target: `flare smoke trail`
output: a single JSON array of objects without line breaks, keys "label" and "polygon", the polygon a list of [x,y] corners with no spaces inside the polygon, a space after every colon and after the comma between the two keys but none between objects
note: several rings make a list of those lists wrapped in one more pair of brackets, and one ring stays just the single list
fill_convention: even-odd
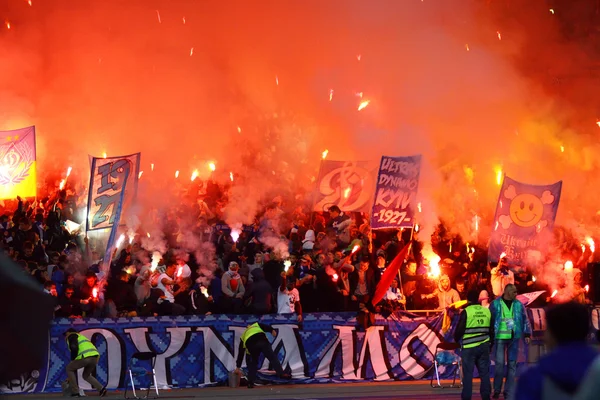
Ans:
[{"label": "flare smoke trail", "polygon": [[[596,143],[598,99],[590,77],[569,78],[574,66],[591,64],[590,55],[564,35],[558,18],[563,10],[558,4],[550,14],[546,0],[441,1],[419,0],[367,2],[357,0],[221,1],[40,1],[0,0],[0,19],[11,22],[11,29],[0,29],[0,129],[12,129],[33,124],[37,125],[40,180],[57,181],[68,164],[74,167],[73,179],[87,180],[87,155],[143,153],[143,178],[150,196],[139,196],[147,208],[158,207],[198,168],[200,179],[229,180],[230,171],[235,174],[230,203],[223,211],[228,223],[247,223],[264,200],[283,190],[295,196],[311,190],[323,149],[334,159],[377,159],[382,155],[424,154],[420,187],[422,239],[440,216],[468,240],[473,236],[473,217],[479,215],[482,235],[489,233],[498,192],[495,176],[497,167],[520,181],[542,184],[564,179],[558,223],[590,231],[598,225],[594,195],[600,179],[596,173],[600,150]],[[569,90],[550,90],[549,77],[558,74]],[[214,173],[207,166],[211,161],[217,163]],[[174,171],[182,171],[175,183]]]}]

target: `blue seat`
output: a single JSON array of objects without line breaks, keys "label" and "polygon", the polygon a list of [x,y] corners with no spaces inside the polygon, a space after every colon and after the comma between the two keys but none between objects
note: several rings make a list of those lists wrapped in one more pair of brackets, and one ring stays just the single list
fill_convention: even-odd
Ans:
[{"label": "blue seat", "polygon": [[[436,351],[434,357],[434,372],[431,377],[430,385],[434,388],[458,388],[462,387],[462,364],[460,356],[456,352],[460,347],[458,343],[442,342],[436,346]],[[448,386],[443,386],[441,383],[439,373],[439,366],[451,366],[456,365],[456,369],[453,378],[452,384]],[[458,384],[455,383],[458,376],[460,379]],[[434,376],[437,382],[434,384]]]},{"label": "blue seat", "polygon": [[[125,399],[149,399],[149,394],[153,384],[157,396],[151,398],[158,398],[159,394],[155,371],[155,365],[157,354],[154,352],[136,352],[130,358],[128,366],[129,380],[126,380],[126,386],[124,395]],[[142,397],[137,395],[135,386],[134,377],[141,377],[143,376],[151,376],[152,381],[148,385],[145,395]],[[131,385],[133,397],[128,397],[129,382]],[[147,367],[137,365],[138,362],[146,363]]]}]

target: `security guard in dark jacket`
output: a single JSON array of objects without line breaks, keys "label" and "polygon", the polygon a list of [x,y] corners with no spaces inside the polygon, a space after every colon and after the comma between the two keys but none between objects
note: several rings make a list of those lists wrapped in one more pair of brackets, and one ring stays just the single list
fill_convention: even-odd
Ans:
[{"label": "security guard in dark jacket", "polygon": [[246,354],[246,362],[248,369],[248,388],[253,388],[256,378],[259,357],[261,353],[268,359],[271,365],[275,370],[279,378],[286,379],[292,378],[289,374],[284,374],[281,364],[271,348],[271,344],[267,338],[265,332],[271,332],[274,337],[278,334],[271,325],[262,324],[257,322],[248,326],[242,335],[240,340],[239,349],[236,366],[237,366],[236,373],[240,373],[240,368],[242,364],[244,354]]},{"label": "security guard in dark jacket", "polygon": [[95,370],[99,359],[99,352],[90,340],[80,334],[75,330],[71,328],[65,332],[66,339],[68,347],[71,353],[71,361],[66,367],[67,376],[72,393],[71,397],[80,397],[79,387],[77,383],[76,375],[76,371],[83,368],[82,378],[95,388],[99,391],[100,397],[106,396],[106,388],[102,386],[92,374]]},{"label": "security guard in dark jacket", "polygon": [[461,314],[456,328],[454,334],[455,341],[458,343],[462,340],[462,355],[461,353],[463,372],[463,387],[461,399],[465,400],[470,400],[472,396],[472,383],[474,369],[476,365],[481,380],[480,391],[482,400],[489,400],[491,395],[491,387],[489,371],[490,365],[490,345],[493,341],[494,329],[491,323],[491,314],[489,309],[478,304],[478,298],[479,296],[477,291],[470,291],[467,295],[468,305]]}]

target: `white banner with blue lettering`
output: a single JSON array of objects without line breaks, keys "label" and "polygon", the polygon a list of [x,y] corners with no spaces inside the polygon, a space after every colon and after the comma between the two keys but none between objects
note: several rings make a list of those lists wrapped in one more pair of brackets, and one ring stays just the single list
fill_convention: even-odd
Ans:
[{"label": "white banner with blue lettering", "polygon": [[[227,383],[228,371],[234,370],[240,337],[246,326],[257,320],[256,316],[244,315],[240,316],[213,315],[201,317],[193,316],[144,318],[57,320],[51,327],[49,356],[46,367],[0,386],[0,392],[61,392],[61,382],[66,379],[65,367],[71,358],[62,333],[72,327],[91,340],[101,353],[96,377],[110,389],[124,387],[129,360],[134,352],[154,351],[159,354],[156,363],[158,386],[191,387]],[[364,380],[377,381],[422,379],[431,376],[436,345],[445,339],[441,333],[442,316],[411,319],[394,315],[386,319],[378,316],[375,324],[366,331],[357,331],[355,313],[306,314],[302,327],[297,324],[295,315],[264,315],[259,321],[273,325],[279,333],[275,339],[269,336],[284,368],[292,374],[295,383],[332,382]],[[270,374],[268,362],[262,362],[261,373],[265,376]],[[84,390],[90,390],[89,384],[81,379],[81,369],[78,381]],[[442,371],[444,376],[449,375],[455,367]],[[450,339],[451,330],[445,338]]]},{"label": "white banner with blue lettering", "polygon": [[[158,355],[156,363],[157,380],[160,387],[196,387],[208,385],[227,384],[227,372],[234,369],[241,334],[247,325],[258,320],[256,316],[213,315],[200,317],[194,316],[143,318],[57,320],[51,327],[47,364],[40,369],[0,385],[0,393],[49,392],[61,392],[61,382],[66,379],[65,367],[71,358],[62,333],[71,327],[92,340],[101,353],[96,377],[110,389],[124,388],[130,357],[135,352],[155,351]],[[450,340],[456,319],[446,335],[441,335],[442,315],[412,319],[395,314],[386,319],[377,316],[375,324],[366,331],[357,331],[355,313],[306,314],[302,327],[298,325],[294,315],[264,315],[260,321],[274,326],[278,333],[276,338],[269,337],[284,369],[291,372],[295,383],[320,383],[364,380],[378,381],[427,379],[432,375],[433,359],[437,344],[444,340]],[[533,331],[532,344],[528,348],[523,345],[519,357],[520,367],[537,359],[543,352],[542,339],[545,328],[545,310],[540,308],[526,309]],[[598,331],[600,320],[600,307],[591,310],[590,342]],[[261,375],[272,377],[268,363],[263,361],[261,365]],[[442,377],[451,377],[455,367],[441,368]],[[84,390],[92,389],[82,378],[79,370],[79,383]],[[142,380],[137,383],[143,385],[148,382]]]}]

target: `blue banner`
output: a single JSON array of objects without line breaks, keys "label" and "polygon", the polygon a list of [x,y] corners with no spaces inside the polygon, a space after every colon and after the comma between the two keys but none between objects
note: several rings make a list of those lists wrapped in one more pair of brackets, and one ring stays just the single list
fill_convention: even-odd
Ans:
[{"label": "blue banner", "polygon": [[90,186],[89,187],[86,231],[110,228],[114,224],[117,210],[126,181],[128,189],[125,193],[122,208],[124,216],[136,198],[139,175],[140,161],[140,153],[130,155],[104,158],[91,158]]},{"label": "blue banner", "polygon": [[[35,371],[20,380],[0,385],[0,392],[61,392],[61,382],[66,379],[65,367],[71,360],[63,334],[68,328],[74,328],[93,342],[101,353],[96,377],[110,389],[124,388],[130,356],[137,351],[157,351],[156,373],[159,387],[194,387],[227,383],[228,371],[234,370],[240,337],[247,325],[258,320],[273,326],[278,332],[276,338],[269,337],[275,352],[279,355],[283,368],[292,374],[294,383],[316,383],[323,382],[411,380],[431,377],[433,369],[433,359],[437,344],[444,340],[450,340],[452,327],[446,335],[441,334],[442,315],[412,319],[393,314],[387,319],[377,316],[375,325],[364,331],[357,331],[356,313],[322,313],[305,315],[303,325],[299,326],[294,315],[266,315],[259,318],[249,315],[230,316],[224,315],[108,319],[62,319],[54,322],[50,330],[48,364],[45,370]],[[259,377],[273,377],[267,362],[261,361]],[[453,367],[442,367],[442,376],[449,376],[455,371]],[[87,382],[83,381],[79,370],[79,383],[84,390],[91,390]],[[143,386],[148,383],[142,379],[138,383]]]},{"label": "blue banner", "polygon": [[562,181],[549,185],[533,185],[521,183],[505,176],[502,185],[494,219],[494,223],[488,251],[488,258],[490,262],[497,262],[503,253],[508,257],[509,264],[522,266],[533,265],[542,259],[542,251],[549,245],[552,238],[552,228],[555,220],[561,193]]},{"label": "blue banner", "polygon": [[108,271],[112,262],[113,247],[115,243],[116,237],[117,232],[119,227],[124,201],[129,171],[126,171],[123,180],[123,184],[119,198],[114,220],[108,240],[104,258],[103,262],[105,266],[105,270]]},{"label": "blue banner", "polygon": [[371,220],[371,229],[394,228],[408,228],[413,227],[416,204],[416,198],[419,182],[421,155],[407,157],[394,157],[382,156],[377,180]]}]

